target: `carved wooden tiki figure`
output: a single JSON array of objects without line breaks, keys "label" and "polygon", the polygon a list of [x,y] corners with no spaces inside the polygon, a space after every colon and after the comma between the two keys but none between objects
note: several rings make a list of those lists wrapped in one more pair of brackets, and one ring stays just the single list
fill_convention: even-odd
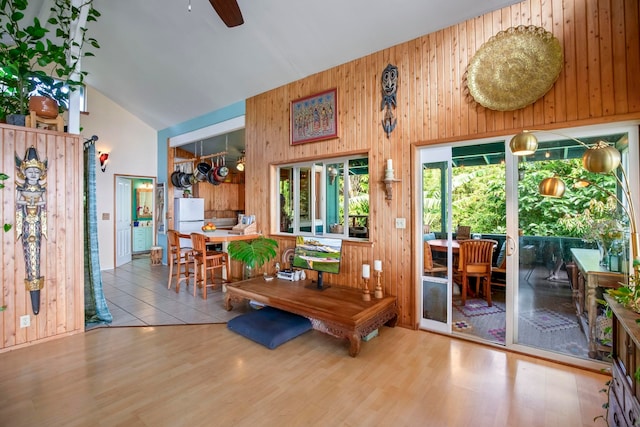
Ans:
[{"label": "carved wooden tiki figure", "polygon": [[17,180],[16,185],[16,237],[22,241],[26,272],[25,285],[30,294],[33,312],[37,316],[40,306],[40,291],[44,285],[44,278],[40,274],[40,258],[41,240],[44,235],[46,239],[47,228],[46,205],[46,177],[47,161],[41,162],[35,148],[32,146],[27,149],[23,161],[16,155]]}]

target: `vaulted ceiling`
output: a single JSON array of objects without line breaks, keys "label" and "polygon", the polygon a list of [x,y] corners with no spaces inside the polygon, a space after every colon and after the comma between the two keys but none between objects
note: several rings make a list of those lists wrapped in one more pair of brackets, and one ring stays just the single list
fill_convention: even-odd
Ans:
[{"label": "vaulted ceiling", "polygon": [[[326,0],[320,1],[298,0],[237,0],[244,18],[244,25],[232,28],[226,27],[207,0],[94,0],[94,5],[102,15],[98,22],[90,25],[90,30],[101,45],[94,58],[84,59],[83,68],[89,72],[88,83],[155,129],[162,129],[224,107],[279,86],[499,8],[518,2],[513,0]],[[35,0],[41,3],[49,0]]]},{"label": "vaulted ceiling", "polygon": [[[238,0],[245,24],[232,28],[226,27],[207,0],[94,0],[94,7],[102,14],[97,23],[89,23],[89,32],[101,45],[95,57],[83,59],[82,68],[89,73],[86,82],[156,130],[160,130],[225,107],[266,91],[330,68],[517,2],[513,0],[350,0]],[[29,14],[38,15],[45,23],[50,0],[29,0]]]}]

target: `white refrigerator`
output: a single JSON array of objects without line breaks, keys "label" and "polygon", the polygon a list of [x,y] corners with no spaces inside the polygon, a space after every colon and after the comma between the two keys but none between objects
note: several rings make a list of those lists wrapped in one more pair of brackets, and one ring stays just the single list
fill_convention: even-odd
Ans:
[{"label": "white refrigerator", "polygon": [[[204,209],[204,198],[176,198],[174,206],[174,223],[178,232],[186,234],[189,234],[193,232],[202,232],[202,228],[204,225],[204,218],[205,214]],[[191,247],[191,239],[180,239],[181,247]]]}]

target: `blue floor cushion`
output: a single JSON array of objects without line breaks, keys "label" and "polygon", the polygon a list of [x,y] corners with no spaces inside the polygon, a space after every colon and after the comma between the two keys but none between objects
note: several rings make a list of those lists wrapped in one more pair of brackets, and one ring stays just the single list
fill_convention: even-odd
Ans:
[{"label": "blue floor cushion", "polygon": [[228,329],[265,346],[271,350],[282,344],[312,329],[311,321],[304,317],[268,306],[261,309],[240,315],[228,321],[227,325]]}]

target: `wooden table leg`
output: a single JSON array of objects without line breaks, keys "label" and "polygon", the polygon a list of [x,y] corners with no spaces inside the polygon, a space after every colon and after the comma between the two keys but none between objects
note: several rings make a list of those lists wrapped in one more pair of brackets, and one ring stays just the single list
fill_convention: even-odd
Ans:
[{"label": "wooden table leg", "polygon": [[350,334],[348,338],[350,343],[349,354],[351,357],[355,357],[359,354],[361,347],[361,338],[359,333],[355,332],[354,332]]}]

